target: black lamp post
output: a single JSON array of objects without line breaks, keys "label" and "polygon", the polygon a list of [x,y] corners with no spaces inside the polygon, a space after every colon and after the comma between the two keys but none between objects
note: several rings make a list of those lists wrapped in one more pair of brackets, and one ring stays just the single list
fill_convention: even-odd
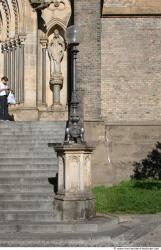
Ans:
[{"label": "black lamp post", "polygon": [[77,97],[76,88],[76,63],[77,55],[79,51],[77,47],[80,43],[83,37],[83,35],[79,27],[75,25],[71,25],[73,26],[68,27],[66,33],[66,42],[67,40],[69,50],[72,58],[73,65],[72,86],[72,94],[70,106],[70,113],[69,117],[68,126],[66,129],[66,137],[65,144],[74,144],[72,143],[80,144],[84,144],[84,129],[85,128],[81,127],[79,113],[79,102]]},{"label": "black lamp post", "polygon": [[60,214],[60,220],[69,221],[85,221],[92,218],[96,215],[96,205],[95,199],[91,191],[91,180],[92,176],[91,171],[91,157],[94,147],[84,142],[84,129],[81,125],[79,114],[79,103],[76,92],[76,61],[78,52],[79,52],[77,48],[81,40],[82,36],[80,29],[74,25],[67,28],[66,39],[69,46],[73,64],[72,65],[72,95],[70,105],[70,112],[68,121],[68,125],[66,129],[66,138],[63,144],[53,146],[57,154],[59,160],[58,185],[58,192],[55,198],[55,210]]}]

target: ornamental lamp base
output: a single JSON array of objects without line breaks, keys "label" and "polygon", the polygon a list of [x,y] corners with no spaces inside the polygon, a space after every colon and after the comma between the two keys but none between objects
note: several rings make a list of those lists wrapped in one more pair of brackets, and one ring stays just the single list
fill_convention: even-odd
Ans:
[{"label": "ornamental lamp base", "polygon": [[59,195],[59,194],[55,196],[55,210],[59,215],[60,220],[63,221],[83,221],[88,220],[96,216],[96,211],[95,206],[96,208],[96,203],[95,198],[91,196],[86,198],[80,195],[80,197],[76,196],[70,196],[70,198],[64,195]]},{"label": "ornamental lamp base", "polygon": [[75,144],[71,144],[55,145],[54,148],[57,153],[59,165],[58,180],[58,193],[55,197],[55,209],[59,215],[62,221],[81,221],[90,219],[96,216],[96,202],[91,190],[92,185],[91,181],[91,157],[94,147],[90,146],[86,144]]}]

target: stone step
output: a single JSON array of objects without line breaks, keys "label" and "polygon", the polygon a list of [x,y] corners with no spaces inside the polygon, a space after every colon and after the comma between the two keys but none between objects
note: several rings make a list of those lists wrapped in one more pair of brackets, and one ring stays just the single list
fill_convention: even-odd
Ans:
[{"label": "stone step", "polygon": [[20,141],[22,140],[15,141],[11,141],[5,140],[1,141],[0,139],[0,148],[6,145],[8,146],[9,145],[11,146],[12,144],[12,147],[16,147],[21,145],[22,147],[22,144],[24,148],[24,146],[28,147],[27,146],[33,147],[33,146],[35,147],[40,145],[43,146],[48,146],[49,143],[62,143],[62,141],[58,140],[55,139],[55,140],[44,141],[40,140],[41,141],[32,140],[28,140]]},{"label": "stone step", "polygon": [[35,133],[39,135],[43,135],[47,134],[52,135],[57,132],[61,133],[63,135],[65,132],[65,128],[64,126],[60,126],[55,128],[56,127],[50,127],[46,126],[46,127],[25,128],[21,127],[9,128],[0,128],[0,135],[5,134],[7,135],[14,134],[22,135],[23,134],[22,132],[26,133],[27,134]]},{"label": "stone step", "polygon": [[27,164],[25,165],[32,164],[42,164],[42,163],[46,164],[50,164],[55,163],[56,159],[55,161],[55,158],[43,158],[39,157],[35,158],[37,157],[33,158],[35,157],[29,158],[21,157],[17,158],[19,157],[12,158],[14,157],[3,158],[1,157],[0,161],[0,165],[8,164],[11,165],[12,163],[20,165],[18,164]]},{"label": "stone step", "polygon": [[38,143],[43,144],[41,143],[45,144],[52,143],[58,142],[56,143],[61,142],[59,143],[64,142],[60,140],[60,137],[56,138],[53,139],[53,138],[42,139],[32,138],[31,139],[26,137],[27,138],[22,139],[16,138],[10,138],[12,139],[4,138],[0,137],[0,145],[3,146],[5,144],[10,144],[12,143],[13,145],[22,144],[20,145],[27,144],[40,144]]},{"label": "stone step", "polygon": [[42,130],[28,131],[24,130],[20,131],[7,131],[7,130],[2,132],[1,130],[0,135],[1,136],[11,137],[12,135],[15,136],[21,137],[22,135],[22,137],[29,136],[34,136],[34,135],[38,137],[43,137],[47,136],[45,137],[51,137],[49,136],[55,137],[57,134],[62,137],[65,135],[65,130],[64,130],[60,128],[61,129],[56,130],[52,129],[51,131],[46,130],[40,131]]},{"label": "stone step", "polygon": [[48,133],[47,132],[42,134],[42,133],[38,131],[37,133],[34,132],[30,132],[25,134],[22,132],[21,134],[13,133],[13,132],[9,134],[2,133],[2,132],[0,133],[0,137],[5,139],[8,138],[6,139],[18,138],[22,139],[27,138],[43,139],[42,138],[44,139],[52,137],[54,139],[59,137],[63,137],[65,135],[59,130],[60,131],[55,131],[54,129],[54,132],[50,134]]},{"label": "stone step", "polygon": [[55,157],[55,153],[54,148],[42,147],[41,148],[39,147],[27,148],[29,147],[22,147],[20,144],[19,148],[16,144],[16,147],[12,147],[14,146],[0,148],[0,154],[14,154],[14,155],[19,152],[19,154],[22,153],[27,153],[40,154],[44,153],[42,154],[48,153],[53,154],[54,158]]},{"label": "stone step", "polygon": [[35,178],[39,178],[41,177],[48,178],[52,176],[55,176],[56,168],[54,171],[54,167],[52,170],[43,170],[45,169],[41,170],[40,169],[34,170],[25,170],[27,169],[21,170],[23,169],[17,170],[1,170],[0,168],[0,178],[2,179],[4,177],[15,178],[13,177],[21,178],[25,177],[26,178],[30,177]]},{"label": "stone step", "polygon": [[20,144],[16,144],[16,147],[14,146],[15,144],[11,143],[13,144],[5,144],[7,143],[3,144],[0,148],[1,153],[3,149],[6,153],[6,150],[11,150],[15,151],[15,150],[17,151],[18,150],[22,151],[20,150],[24,151],[29,150],[27,151],[37,150],[41,151],[43,150],[47,150],[49,152],[55,152],[53,147],[48,145],[48,143],[44,143],[32,144],[33,143],[27,144],[22,143]]},{"label": "stone step", "polygon": [[33,220],[35,222],[49,222],[53,221],[54,223],[54,215],[53,217],[52,212],[46,211],[33,211],[35,210],[29,211],[25,211],[27,210],[21,211],[17,211],[19,212],[12,210],[14,211],[1,211],[0,209],[0,221],[1,223],[14,221],[18,222],[19,221],[28,222],[32,222],[33,224]]},{"label": "stone step", "polygon": [[[105,232],[107,237],[107,232],[112,231],[118,230],[118,218],[110,217],[97,217],[91,220],[83,222],[69,222],[71,221],[65,222],[61,222],[56,219],[58,219],[57,215],[55,215],[54,211],[51,211],[52,219],[53,217],[52,221],[48,222],[42,221],[43,222],[37,221],[39,222],[23,221],[9,221],[5,223],[2,221],[0,224],[0,239],[3,239],[4,234],[8,233],[7,234],[9,239],[14,239],[17,234],[17,238],[19,236],[21,240],[22,238],[22,233],[24,233],[24,237],[29,239],[36,237],[40,240],[41,238],[39,234],[43,236],[47,236],[46,240],[47,239],[51,236],[52,239],[58,239],[60,232],[60,238],[62,238],[62,234],[65,233],[69,233],[64,237],[68,239],[70,234],[74,235],[75,234],[80,233],[78,234],[97,233],[101,233]],[[25,213],[29,215],[31,213],[33,216],[35,213],[39,214],[43,212],[37,211],[19,211],[20,216],[21,215],[25,214]],[[115,232],[115,236],[117,233],[117,235],[122,233],[121,229],[119,234],[119,232]],[[15,212],[13,211],[8,211],[13,214]],[[28,232],[30,234],[29,238],[27,236]],[[46,214],[46,210],[42,213]],[[127,228],[126,230],[128,230],[128,226]],[[123,232],[125,232],[124,228]],[[48,215],[50,216],[49,212]],[[12,233],[16,233],[16,235],[15,234]],[[5,238],[7,238],[6,235]]]},{"label": "stone step", "polygon": [[0,210],[5,210],[9,211],[12,210],[16,210],[17,212],[23,210],[37,210],[41,211],[43,210],[48,211],[52,211],[52,201],[50,201],[44,200],[44,202],[42,201],[20,201],[7,200],[3,201],[0,201]]},{"label": "stone step", "polygon": [[[0,233],[4,232],[13,234],[15,232],[24,231],[29,231],[33,233],[37,230],[41,231],[40,227],[45,223],[48,227],[45,231],[45,226],[42,231],[52,232],[54,228],[54,222],[57,216],[54,212],[53,204],[54,202],[54,186],[52,182],[55,177],[58,170],[58,161],[53,147],[49,143],[62,143],[64,139],[65,129],[66,122],[48,122],[50,123],[42,122],[0,122]],[[26,222],[28,228],[25,229]],[[2,230],[1,224],[5,228]]]},{"label": "stone step", "polygon": [[88,232],[97,232],[98,228],[98,226],[92,223],[91,224],[81,223],[80,222],[79,227],[77,223],[67,223],[49,222],[36,222],[34,223],[29,221],[27,224],[27,221],[21,222],[22,221],[10,222],[10,221],[5,223],[1,222],[0,225],[0,233],[25,233],[29,233],[36,234],[40,233],[42,234],[46,234],[50,233],[50,234],[66,232],[68,233],[70,232],[75,233]]},{"label": "stone step", "polygon": [[15,122],[9,121],[11,122],[5,121],[0,121],[0,127],[11,127],[11,128],[20,126],[23,127],[21,126],[28,127],[35,127],[33,126],[38,127],[49,126],[56,127],[61,125],[65,125],[66,123],[66,121],[55,121],[53,122],[54,121],[49,122],[51,121],[46,122],[40,121],[29,122],[27,121],[23,122],[19,121],[20,122],[14,121]]},{"label": "stone step", "polygon": [[0,183],[1,185],[5,184],[6,185],[11,184],[11,185],[15,184],[28,185],[46,185],[50,184],[50,182],[49,178],[54,178],[54,172],[51,176],[47,177],[25,177],[25,175],[24,173],[24,177],[12,177],[12,179],[9,175],[9,177],[0,177]]},{"label": "stone step", "polygon": [[44,170],[57,171],[58,167],[57,162],[56,164],[56,160],[55,162],[49,164],[45,163],[38,163],[40,164],[35,163],[27,164],[24,162],[20,164],[18,164],[14,162],[10,164],[9,164],[5,162],[2,164],[0,161],[0,171],[9,170],[7,171],[18,170],[18,171],[25,170],[31,170],[29,171],[35,170],[33,171],[40,170]]},{"label": "stone step", "polygon": [[24,192],[22,193],[26,192],[31,193],[35,192],[33,193],[40,192],[40,193],[47,192],[53,192],[54,188],[53,185],[50,184],[46,185],[27,185],[15,184],[13,185],[9,184],[11,185],[0,184],[0,194],[8,192],[13,193],[19,193]]},{"label": "stone step", "polygon": [[42,133],[49,132],[49,134],[52,134],[52,132],[54,133],[55,131],[62,132],[62,134],[65,133],[65,126],[61,126],[61,125],[56,127],[52,126],[47,126],[37,127],[39,126],[35,127],[21,127],[23,126],[17,127],[19,126],[13,127],[1,127],[0,125],[1,134],[3,134],[3,132],[7,134],[12,132],[13,133],[19,133],[21,134],[23,132],[31,133],[34,132],[38,132]]},{"label": "stone step", "polygon": [[42,192],[32,193],[34,192],[27,193],[28,192],[24,193],[0,193],[0,201],[2,202],[6,200],[7,202],[7,200],[20,201],[24,200],[25,201],[47,201],[45,200],[51,201],[53,200],[55,193],[53,192],[46,192],[40,193]]},{"label": "stone step", "polygon": [[56,155],[54,153],[54,149],[53,152],[43,152],[45,151],[39,152],[41,151],[37,152],[34,151],[30,152],[25,151],[27,152],[18,152],[18,151],[14,153],[12,151],[10,152],[5,153],[0,151],[0,159],[6,158],[4,159],[11,158],[15,159],[18,158],[26,158],[26,157],[34,159],[32,158],[49,158],[49,159],[51,158],[55,160],[57,160]]}]

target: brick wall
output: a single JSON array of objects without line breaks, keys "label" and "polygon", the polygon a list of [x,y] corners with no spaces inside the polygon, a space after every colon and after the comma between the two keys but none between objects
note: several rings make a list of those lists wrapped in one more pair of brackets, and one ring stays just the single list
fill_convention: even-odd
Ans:
[{"label": "brick wall", "polygon": [[96,0],[89,0],[91,1],[83,0],[74,0],[74,6],[75,24],[79,24],[83,26],[82,27],[84,34],[84,38],[83,42],[79,46],[80,53],[78,54],[77,69],[77,80],[78,88],[80,89],[84,96],[83,100],[84,104],[84,118],[87,120],[96,120],[100,118],[101,112],[101,55],[100,32],[101,27],[100,10],[100,1]]},{"label": "brick wall", "polygon": [[115,17],[111,18],[102,18],[102,50],[101,48],[102,57],[102,116],[110,122],[128,121],[156,121],[161,119],[161,38],[161,18],[157,17],[140,17],[120,18]]}]

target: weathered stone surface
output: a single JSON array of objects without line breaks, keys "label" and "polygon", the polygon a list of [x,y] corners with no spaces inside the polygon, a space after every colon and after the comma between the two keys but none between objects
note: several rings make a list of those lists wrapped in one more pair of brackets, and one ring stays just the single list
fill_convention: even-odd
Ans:
[{"label": "weathered stone surface", "polygon": [[134,168],[133,164],[136,160],[138,162],[143,159],[147,157],[147,154],[153,150],[157,141],[161,142],[161,125],[156,126],[154,125],[132,125],[109,125],[98,122],[85,122],[86,136],[86,140],[92,144],[93,143],[96,147],[92,159],[92,171],[93,185],[103,184],[108,185],[115,184],[123,180],[128,180],[133,173]]},{"label": "weathered stone surface", "polygon": [[65,221],[81,221],[89,219],[95,217],[96,213],[96,208],[95,199],[91,191],[92,184],[91,167],[91,155],[94,148],[85,144],[73,144],[69,145],[64,144],[60,145],[55,145],[54,148],[57,153],[59,165],[58,176],[58,191],[55,197],[55,209],[60,216],[60,220]]},{"label": "weathered stone surface", "polygon": [[152,0],[154,1],[148,0],[105,0],[104,3],[103,11],[103,15],[136,15],[143,14],[141,15],[150,14],[161,14],[161,5],[160,0]]}]

